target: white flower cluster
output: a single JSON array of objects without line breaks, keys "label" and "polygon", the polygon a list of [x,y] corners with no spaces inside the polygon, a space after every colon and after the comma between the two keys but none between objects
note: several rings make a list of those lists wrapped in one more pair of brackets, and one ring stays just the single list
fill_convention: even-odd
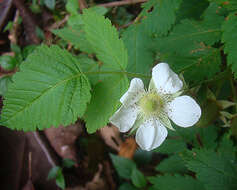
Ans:
[{"label": "white flower cluster", "polygon": [[120,132],[126,132],[131,129],[136,130],[136,141],[141,148],[149,151],[161,145],[166,138],[168,133],[166,127],[172,129],[171,120],[177,125],[181,127],[189,127],[194,125],[199,119],[201,115],[201,109],[194,99],[189,96],[180,96],[182,92],[183,83],[175,73],[170,69],[168,64],[164,63],[158,63],[152,70],[152,77],[147,92],[144,88],[144,85],[141,79],[137,78],[132,79],[128,91],[121,97],[120,101],[122,105],[110,119],[110,122],[119,128]]}]

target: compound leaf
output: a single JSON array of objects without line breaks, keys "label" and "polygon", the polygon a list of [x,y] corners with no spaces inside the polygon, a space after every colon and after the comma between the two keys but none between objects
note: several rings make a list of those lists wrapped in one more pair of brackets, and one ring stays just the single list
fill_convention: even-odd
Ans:
[{"label": "compound leaf", "polygon": [[237,187],[237,170],[236,165],[234,162],[234,160],[230,160],[220,154],[217,153],[212,150],[203,149],[197,150],[199,149],[194,149],[191,153],[191,151],[184,154],[184,159],[188,168],[189,169],[194,172],[196,172],[197,179],[203,183],[207,189],[212,190],[225,190],[236,189]]}]

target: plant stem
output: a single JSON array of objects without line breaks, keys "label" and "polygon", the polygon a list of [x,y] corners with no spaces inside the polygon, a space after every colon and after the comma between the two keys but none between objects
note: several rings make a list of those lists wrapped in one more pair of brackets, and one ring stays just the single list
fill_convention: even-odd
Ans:
[{"label": "plant stem", "polygon": [[118,1],[107,3],[96,5],[98,6],[109,7],[113,7],[127,5],[133,4],[146,2],[148,0],[124,0],[122,1]]}]

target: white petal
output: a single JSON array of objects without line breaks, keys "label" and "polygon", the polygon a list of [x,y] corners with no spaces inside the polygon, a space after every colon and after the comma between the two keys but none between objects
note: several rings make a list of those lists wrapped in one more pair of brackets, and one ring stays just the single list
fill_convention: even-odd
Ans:
[{"label": "white petal", "polygon": [[144,94],[145,93],[143,81],[142,80],[138,78],[135,78],[131,80],[129,89],[128,90],[121,98],[120,101],[123,105],[127,106],[132,105],[138,101],[139,101],[139,100]]},{"label": "white petal", "polygon": [[182,89],[183,85],[183,83],[179,78],[177,74],[172,71],[167,63],[158,63],[152,70],[152,78],[154,82],[156,88],[158,92],[165,94],[172,94],[177,92]]},{"label": "white petal", "polygon": [[140,147],[144,150],[150,151],[151,150],[161,145],[162,143],[166,138],[168,133],[166,128],[157,120],[155,119],[151,119],[153,120],[148,120],[143,123],[137,131],[136,136],[136,141]]},{"label": "white petal", "polygon": [[120,132],[126,132],[131,129],[131,128],[134,124],[137,117],[137,108],[133,106],[126,107],[122,106],[114,113],[114,115],[110,118],[110,122],[118,128]]},{"label": "white petal", "polygon": [[169,118],[176,124],[181,127],[189,127],[197,123],[201,115],[201,111],[200,107],[193,98],[192,98],[188,96],[181,96],[176,98],[173,101],[167,105],[166,109],[168,113]]}]

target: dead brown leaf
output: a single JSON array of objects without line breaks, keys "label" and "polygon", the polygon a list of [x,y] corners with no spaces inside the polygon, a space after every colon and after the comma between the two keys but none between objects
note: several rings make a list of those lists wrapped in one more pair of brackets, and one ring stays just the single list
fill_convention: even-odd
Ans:
[{"label": "dead brown leaf", "polygon": [[135,151],[137,147],[137,146],[136,142],[134,138],[130,137],[131,138],[127,138],[124,143],[123,142],[120,146],[120,149],[118,155],[122,157],[129,158],[127,159],[132,159],[134,155]]},{"label": "dead brown leaf", "polygon": [[58,155],[62,157],[63,158],[67,158],[72,160],[76,162],[77,163],[78,162],[77,157],[76,151],[75,142],[77,138],[82,132],[82,128],[79,122],[75,123],[66,127],[61,126],[57,128],[52,127],[44,131],[52,147],[54,148]]}]

